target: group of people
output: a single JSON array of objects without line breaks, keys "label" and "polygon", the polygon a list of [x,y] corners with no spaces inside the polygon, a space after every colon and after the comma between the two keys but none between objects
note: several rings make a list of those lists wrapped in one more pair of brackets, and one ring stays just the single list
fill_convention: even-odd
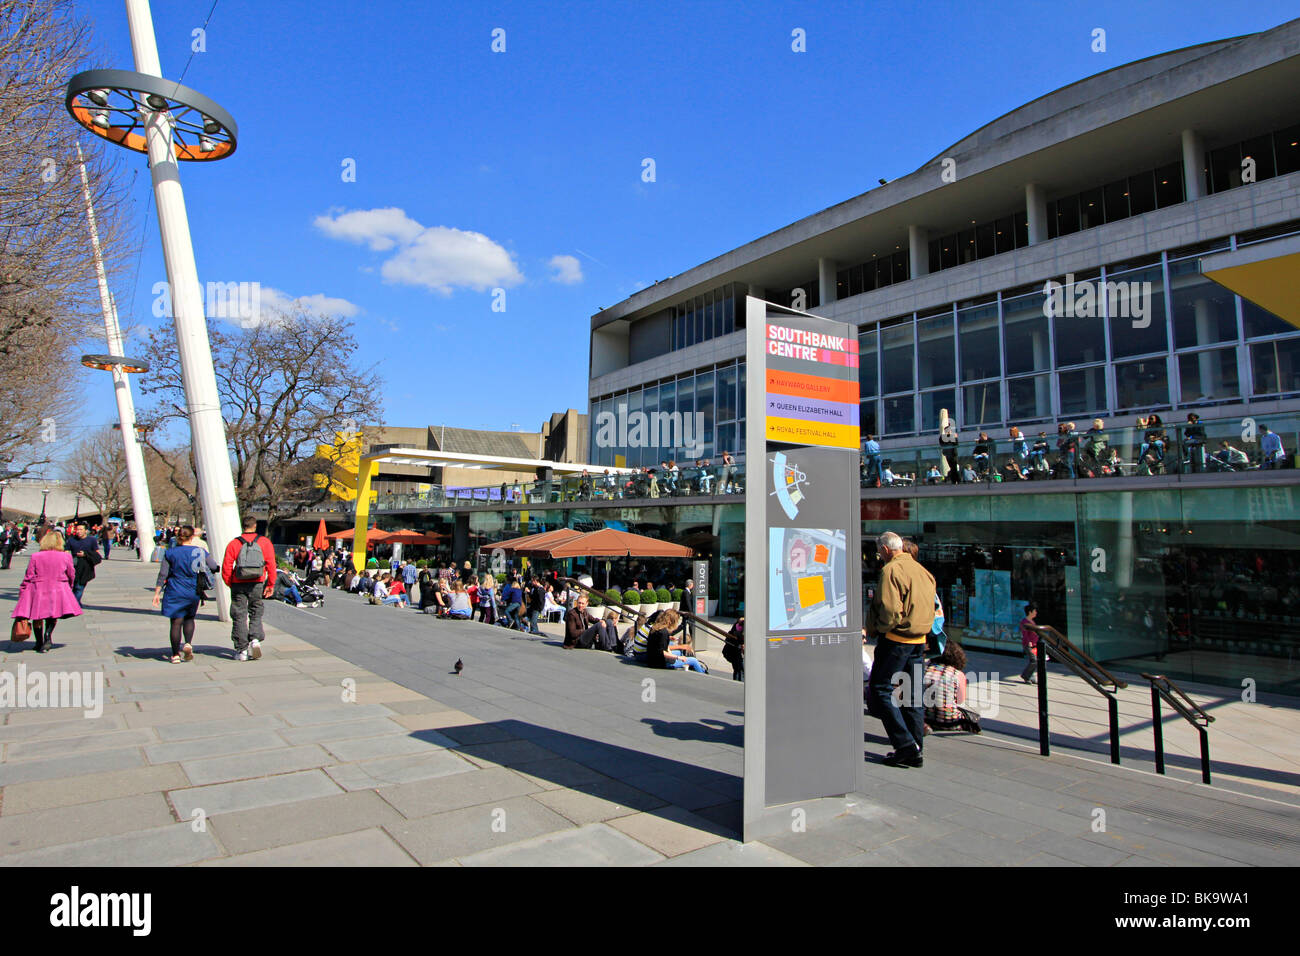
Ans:
[{"label": "group of people", "polygon": [[[1075,479],[1246,470],[1256,467],[1268,469],[1284,467],[1287,455],[1280,436],[1264,424],[1258,426],[1259,455],[1257,461],[1229,440],[1220,440],[1213,450],[1198,413],[1188,413],[1184,424],[1176,428],[1167,427],[1157,412],[1138,417],[1132,459],[1126,462],[1120,448],[1110,441],[1103,418],[1094,419],[1086,431],[1080,432],[1075,422],[1060,423],[1053,438],[1041,430],[1032,440],[1013,425],[1006,439],[1008,446],[1000,467],[996,461],[996,441],[981,431],[971,446],[970,458],[962,458],[957,427],[950,418],[941,430],[938,441],[942,461],[930,463],[922,478],[925,484],[1018,481],[1044,479]],[[868,434],[861,449],[861,483],[879,487],[914,483],[915,476],[893,472],[891,460],[883,458],[879,436]]]},{"label": "group of people", "polygon": [[616,474],[607,469],[600,475],[592,476],[586,468],[576,479],[576,500],[647,498],[740,494],[743,489],[735,459],[729,451],[724,451],[717,466],[708,458],[697,459],[693,464],[679,464],[673,459],[662,460],[657,468],[650,466],[643,467],[630,474]]}]

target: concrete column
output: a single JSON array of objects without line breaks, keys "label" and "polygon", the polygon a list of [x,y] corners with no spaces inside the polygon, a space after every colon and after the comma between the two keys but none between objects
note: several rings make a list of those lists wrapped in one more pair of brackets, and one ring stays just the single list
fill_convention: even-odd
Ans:
[{"label": "concrete column", "polygon": [[1203,170],[1204,162],[1204,150],[1202,138],[1195,130],[1184,129],[1181,134],[1186,199],[1189,201],[1197,199],[1206,193]]},{"label": "concrete column", "polygon": [[830,259],[818,258],[819,304],[824,306],[836,301],[837,295],[837,261]]},{"label": "concrete column", "polygon": [[915,278],[929,274],[928,230],[922,226],[908,225],[908,235],[910,262],[910,277]]},{"label": "concrete column", "polygon": [[1030,183],[1025,186],[1028,226],[1028,238],[1031,246],[1046,240],[1048,235],[1045,193],[1041,185],[1034,183]]},{"label": "concrete column", "polygon": [[748,287],[748,295],[761,299],[766,299],[766,291],[765,287],[749,284]]}]

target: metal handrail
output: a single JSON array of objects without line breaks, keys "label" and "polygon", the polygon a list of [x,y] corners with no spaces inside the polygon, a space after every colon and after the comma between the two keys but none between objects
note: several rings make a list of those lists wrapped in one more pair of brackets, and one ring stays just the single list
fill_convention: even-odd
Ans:
[{"label": "metal handrail", "polygon": [[[607,598],[605,594],[594,587],[588,586],[572,578],[560,578],[567,585],[572,585],[600,598],[603,606],[613,606],[628,613],[635,620],[642,612],[638,607],[634,608],[619,601],[613,601]],[[677,613],[683,618],[691,621],[696,625],[712,632],[725,641],[728,637],[728,633],[704,618],[700,618],[692,612],[677,609]]]},{"label": "metal handrail", "polygon": [[1164,775],[1165,771],[1162,717],[1160,710],[1160,699],[1165,700],[1178,713],[1194,726],[1200,736],[1202,776],[1203,782],[1209,786],[1211,779],[1208,736],[1208,724],[1216,719],[1198,705],[1177,685],[1166,676],[1141,673],[1142,677],[1151,683],[1155,759],[1157,773]]},{"label": "metal handrail", "polygon": [[1046,650],[1051,650],[1054,659],[1062,663],[1107,699],[1110,730],[1110,752],[1111,762],[1118,765],[1120,761],[1119,728],[1117,691],[1127,687],[1127,683],[1113,676],[1081,649],[1072,644],[1064,635],[1049,625],[1029,625],[1040,637],[1037,659],[1040,753],[1044,756],[1050,756],[1048,695],[1047,691]]}]

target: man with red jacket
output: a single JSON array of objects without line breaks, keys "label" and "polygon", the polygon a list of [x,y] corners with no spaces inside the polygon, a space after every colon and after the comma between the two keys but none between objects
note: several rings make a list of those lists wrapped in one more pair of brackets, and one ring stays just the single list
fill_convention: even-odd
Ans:
[{"label": "man with red jacket", "polygon": [[243,533],[227,545],[222,564],[222,577],[231,590],[232,637],[236,661],[259,660],[262,654],[260,644],[265,638],[262,620],[264,608],[263,600],[272,596],[274,589],[276,561],[274,551],[269,539],[257,534],[257,519],[247,516],[243,523]]}]

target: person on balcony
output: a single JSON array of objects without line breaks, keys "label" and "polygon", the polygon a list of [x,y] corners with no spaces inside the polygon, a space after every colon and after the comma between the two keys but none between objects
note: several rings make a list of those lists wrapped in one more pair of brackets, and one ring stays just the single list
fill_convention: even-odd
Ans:
[{"label": "person on balcony", "polygon": [[992,444],[986,432],[980,432],[973,450],[974,470],[977,477],[982,480],[987,480],[990,474],[990,460]]},{"label": "person on balcony", "polygon": [[1266,425],[1259,426],[1262,459],[1261,467],[1268,469],[1282,468],[1285,457],[1285,453],[1280,436]]},{"label": "person on balcony", "polygon": [[944,424],[939,437],[940,451],[947,463],[947,482],[955,484],[961,483],[963,479],[958,461],[959,439],[955,421],[950,418]]},{"label": "person on balcony", "polygon": [[874,434],[868,434],[863,445],[863,455],[865,463],[865,470],[864,483],[879,488],[881,484],[881,445]]},{"label": "person on balcony", "polygon": [[1200,424],[1200,417],[1195,413],[1188,413],[1186,423],[1183,428],[1183,436],[1182,443],[1188,469],[1191,473],[1202,473],[1205,469],[1205,454],[1206,434],[1205,427]]}]

